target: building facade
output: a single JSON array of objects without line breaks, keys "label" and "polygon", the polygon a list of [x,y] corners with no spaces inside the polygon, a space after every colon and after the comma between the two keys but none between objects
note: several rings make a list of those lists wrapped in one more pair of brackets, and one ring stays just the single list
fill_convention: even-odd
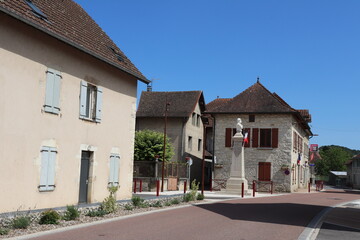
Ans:
[{"label": "building facade", "polygon": [[216,99],[208,104],[206,112],[212,116],[214,122],[213,126],[214,158],[214,181],[224,181],[228,179],[230,174],[232,151],[232,137],[235,132],[236,119],[241,117],[244,128],[244,132],[248,137],[248,142],[244,145],[245,169],[246,178],[250,185],[254,180],[260,183],[273,182],[275,191],[288,192],[296,191],[297,189],[306,187],[310,177],[308,164],[309,150],[309,139],[311,132],[308,124],[310,117],[307,110],[303,110],[299,111],[292,108],[283,100],[277,95],[268,91],[259,81],[252,86],[232,99]]},{"label": "building facade", "polygon": [[[107,186],[121,186],[116,194],[118,198],[131,198],[133,150],[137,81],[149,82],[145,78],[83,9],[71,0],[47,2],[49,1],[35,1],[4,1],[0,3],[0,82],[1,86],[0,91],[0,161],[2,166],[0,170],[0,189],[3,196],[0,200],[0,213],[22,210],[49,208],[82,203],[101,202],[109,194]],[[92,33],[99,38],[91,37]]]}]

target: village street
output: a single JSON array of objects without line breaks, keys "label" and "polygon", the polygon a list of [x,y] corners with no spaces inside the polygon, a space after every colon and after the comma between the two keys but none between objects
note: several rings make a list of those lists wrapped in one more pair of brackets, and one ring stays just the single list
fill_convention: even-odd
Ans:
[{"label": "village street", "polygon": [[[168,239],[205,239],[209,240],[228,239],[258,239],[297,239],[308,225],[318,214],[329,206],[333,206],[360,199],[360,192],[348,192],[330,189],[324,192],[312,193],[297,193],[268,197],[239,199],[192,206],[126,218],[108,223],[91,226],[39,237],[33,239],[55,240],[66,239],[88,240],[97,239],[143,239],[155,240]],[[352,234],[360,234],[356,232],[348,232]]]}]

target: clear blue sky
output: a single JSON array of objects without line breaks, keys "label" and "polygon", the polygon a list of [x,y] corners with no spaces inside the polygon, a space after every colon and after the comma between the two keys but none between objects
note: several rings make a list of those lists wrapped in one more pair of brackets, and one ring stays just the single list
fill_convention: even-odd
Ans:
[{"label": "clear blue sky", "polygon": [[[320,135],[311,139],[311,143],[317,143],[321,146],[334,144],[360,150],[360,13],[360,0],[336,0],[218,0],[133,0],[129,1],[117,0],[76,0],[95,20],[149,80],[154,79],[153,91],[172,91],[203,90],[207,104],[218,96],[224,98],[233,97],[255,83],[258,75],[262,84],[272,92],[276,92],[295,109],[309,109],[313,120],[311,124],[312,132]],[[146,87],[144,83],[139,83],[138,97]]]}]

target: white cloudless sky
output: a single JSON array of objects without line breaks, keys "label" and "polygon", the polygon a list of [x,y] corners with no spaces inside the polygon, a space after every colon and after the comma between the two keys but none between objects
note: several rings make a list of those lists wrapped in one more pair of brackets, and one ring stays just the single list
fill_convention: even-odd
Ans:
[{"label": "white cloudless sky", "polygon": [[[311,139],[311,143],[322,145],[338,145],[360,150],[360,1],[356,0],[341,1],[337,0],[210,0],[133,0],[129,1],[117,0],[74,0],[81,5],[149,80],[153,80],[153,91],[174,91],[203,90],[206,104],[217,97],[232,98],[256,82],[256,78],[260,76],[260,82],[272,92],[276,93],[295,109],[309,109],[313,120],[311,124],[312,132],[319,135]],[[138,98],[147,86],[139,82]]]}]

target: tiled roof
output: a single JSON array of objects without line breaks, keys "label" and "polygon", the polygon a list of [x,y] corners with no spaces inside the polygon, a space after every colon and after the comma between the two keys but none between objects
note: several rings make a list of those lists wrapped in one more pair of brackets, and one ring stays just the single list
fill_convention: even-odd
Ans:
[{"label": "tiled roof", "polygon": [[206,111],[208,112],[212,112],[216,111],[217,108],[221,108],[224,105],[231,100],[233,99],[229,98],[217,98],[206,105]]},{"label": "tiled roof", "polygon": [[[270,92],[259,82],[258,82],[253,85],[233,98],[231,99],[221,100],[217,99],[210,103],[207,107],[209,113],[293,113],[297,111],[292,108],[284,101],[276,95],[275,95]],[[209,105],[218,105],[214,108],[209,107]]]},{"label": "tiled roof", "polygon": [[169,103],[167,115],[169,117],[189,117],[194,111],[196,104],[199,102],[202,113],[205,109],[205,103],[202,91],[189,91],[167,92],[147,92],[143,91],[140,100],[137,112],[137,117],[164,117],[166,100]]},{"label": "tiled roof", "polygon": [[47,19],[42,18],[34,13],[30,6],[23,0],[5,0],[0,2],[0,13],[9,15],[72,46],[91,55],[128,73],[145,83],[149,82],[107,35],[87,13],[83,9],[81,6],[71,0],[32,0],[31,2],[46,15]]},{"label": "tiled roof", "polygon": [[267,113],[272,114],[293,114],[298,120],[302,125],[304,129],[308,129],[311,136],[310,128],[308,124],[311,120],[311,116],[308,110],[296,110],[288,104],[279,96],[275,93],[272,93],[267,89],[258,81],[257,82],[244,91],[239,94],[233,98],[228,99],[216,99],[209,103],[206,107],[206,113],[215,114],[245,114],[243,113],[249,114],[251,113],[256,114],[262,113],[261,114]]}]

